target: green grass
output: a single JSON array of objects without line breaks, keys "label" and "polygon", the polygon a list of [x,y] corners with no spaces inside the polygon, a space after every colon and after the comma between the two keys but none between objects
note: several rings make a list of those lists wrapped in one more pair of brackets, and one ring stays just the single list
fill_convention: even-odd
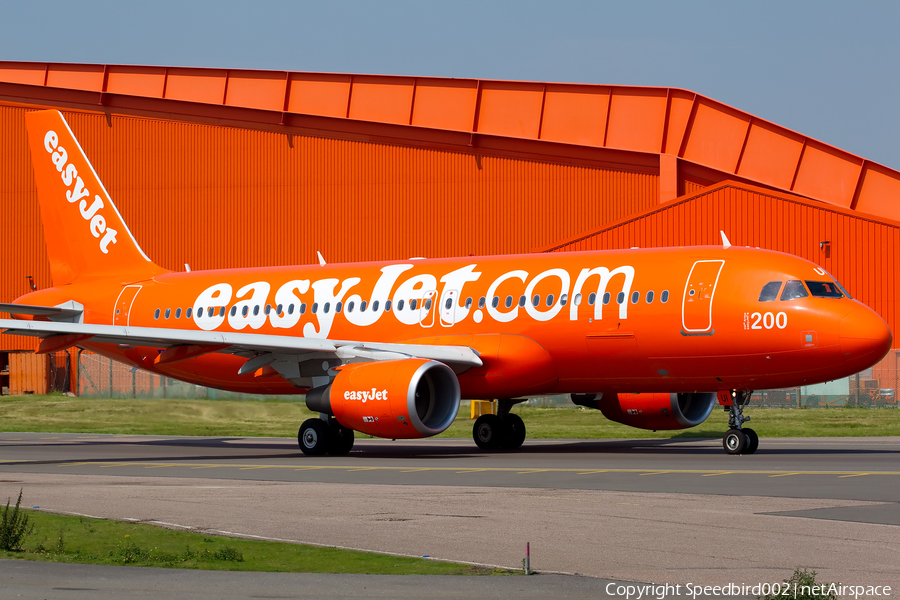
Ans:
[{"label": "green grass", "polygon": [[[1,396],[0,401],[0,430],[22,432],[139,434],[158,435],[294,437],[301,422],[313,415],[302,402],[276,401],[186,400],[158,399],[133,400],[72,398],[64,396]],[[763,437],[868,436],[891,436],[900,434],[900,410],[852,408],[784,409],[757,409],[752,406],[745,412],[752,417],[750,425]],[[700,426],[688,430],[652,432],[633,428],[609,421],[598,411],[578,407],[542,408],[518,405],[513,410],[525,420],[529,438],[687,438],[720,437],[727,428],[727,414],[717,407],[710,418]],[[441,437],[471,438],[472,422],[469,418],[468,407],[465,403],[459,417]]]},{"label": "green grass", "polygon": [[27,511],[36,532],[26,540],[23,552],[0,551],[0,558],[6,558],[86,564],[117,565],[215,570],[323,573],[481,575],[498,574],[516,574],[512,571],[464,565],[420,558],[401,557],[357,551],[296,544],[229,538],[198,533],[172,530],[150,525]]}]

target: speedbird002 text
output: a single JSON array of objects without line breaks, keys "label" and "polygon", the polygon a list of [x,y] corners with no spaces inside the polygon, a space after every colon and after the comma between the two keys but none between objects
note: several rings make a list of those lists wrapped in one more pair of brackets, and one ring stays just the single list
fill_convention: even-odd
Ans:
[{"label": "speedbird002 text", "polygon": [[297,438],[305,454],[345,454],[351,450],[355,431],[388,438],[416,438],[442,433],[457,415],[461,398],[498,399],[499,414],[479,417],[472,430],[475,443],[483,449],[518,448],[525,440],[525,424],[510,408],[528,396],[566,393],[581,406],[598,409],[610,419],[644,429],[678,429],[700,425],[718,404],[729,410],[731,427],[722,440],[730,454],[755,452],[759,442],[742,413],[752,390],[807,385],[851,375],[879,361],[893,344],[890,330],[877,314],[851,297],[829,273],[809,261],[777,252],[730,246],[723,233],[721,246],[647,249],[402,261],[183,272],[172,272],[155,265],[140,248],[59,112],[38,110],[26,117],[53,284],[0,307],[15,318],[0,321],[5,332],[40,337],[39,353],[77,346],[161,375],[218,388],[251,393],[305,394],[307,406],[322,416],[302,423]]}]

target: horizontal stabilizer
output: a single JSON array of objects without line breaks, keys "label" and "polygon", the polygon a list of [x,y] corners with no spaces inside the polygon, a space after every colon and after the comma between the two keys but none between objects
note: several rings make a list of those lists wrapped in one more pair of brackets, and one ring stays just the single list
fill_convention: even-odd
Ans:
[{"label": "horizontal stabilizer", "polygon": [[4,312],[18,315],[47,316],[54,320],[72,319],[79,316],[83,313],[83,307],[72,302],[73,307],[63,306],[58,306],[52,307],[31,305],[11,304],[0,303],[0,313]]}]

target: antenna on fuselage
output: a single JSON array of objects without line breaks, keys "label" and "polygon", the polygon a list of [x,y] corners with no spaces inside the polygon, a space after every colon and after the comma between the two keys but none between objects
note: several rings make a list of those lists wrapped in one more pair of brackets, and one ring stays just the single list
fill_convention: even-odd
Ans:
[{"label": "antenna on fuselage", "polygon": [[722,239],[723,248],[727,249],[727,248],[731,247],[731,244],[723,230],[720,230],[720,234]]},{"label": "antenna on fuselage", "polygon": [[322,255],[320,251],[317,251],[317,255],[320,267],[321,266],[325,266],[326,262]]}]

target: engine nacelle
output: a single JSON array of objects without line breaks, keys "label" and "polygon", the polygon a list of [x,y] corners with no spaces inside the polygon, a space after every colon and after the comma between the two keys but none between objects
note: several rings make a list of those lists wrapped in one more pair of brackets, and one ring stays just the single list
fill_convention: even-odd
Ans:
[{"label": "engine nacelle", "polygon": [[717,393],[675,393],[605,394],[594,402],[606,418],[633,427],[650,430],[673,430],[689,428],[699,425],[708,418],[717,402]]},{"label": "engine nacelle", "polygon": [[344,366],[330,385],[310,390],[305,400],[310,410],[335,416],[340,424],[351,429],[374,436],[393,439],[426,437],[436,435],[446,430],[457,416],[460,403],[460,388],[455,373],[443,363],[421,359],[409,359],[356,363]]}]

